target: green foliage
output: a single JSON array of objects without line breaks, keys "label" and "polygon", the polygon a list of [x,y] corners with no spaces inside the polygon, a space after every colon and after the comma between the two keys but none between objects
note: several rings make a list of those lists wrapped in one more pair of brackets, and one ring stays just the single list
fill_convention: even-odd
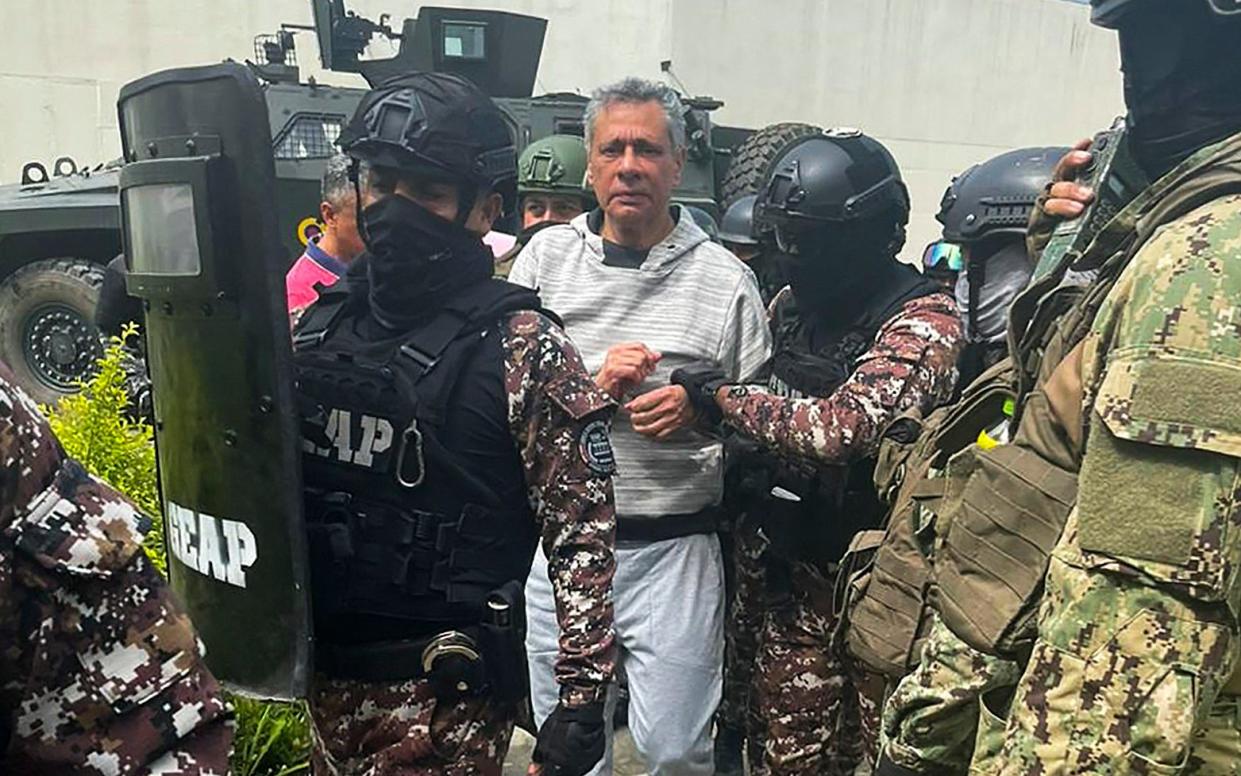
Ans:
[{"label": "green foliage", "polygon": [[107,482],[134,502],[144,514],[154,517],[154,525],[144,544],[147,554],[162,573],[165,569],[163,530],[158,492],[153,430],[145,421],[132,419],[126,412],[129,402],[127,383],[130,370],[141,368],[141,363],[126,348],[126,343],[137,335],[137,327],[131,324],[120,337],[112,338],[98,364],[95,375],[83,383],[81,393],[61,398],[54,408],[43,408],[52,429],[68,453],[93,474]]},{"label": "green foliage", "polygon": [[308,717],[304,703],[288,704],[233,697],[232,702],[236,710],[238,729],[232,760],[233,772],[238,776],[286,776],[310,772],[307,757],[311,747],[310,731]]},{"label": "green foliage", "polygon": [[[153,431],[147,422],[131,417],[129,388],[145,367],[126,345],[137,335],[137,327],[131,324],[120,336],[111,339],[93,377],[82,383],[80,393],[62,398],[54,407],[43,407],[51,427],[68,453],[90,471],[130,498],[154,523],[144,543],[144,549],[161,573],[166,573],[163,519],[158,489]],[[305,704],[283,704],[232,696],[237,722],[231,771],[239,776],[290,776],[309,772],[310,730]]]}]

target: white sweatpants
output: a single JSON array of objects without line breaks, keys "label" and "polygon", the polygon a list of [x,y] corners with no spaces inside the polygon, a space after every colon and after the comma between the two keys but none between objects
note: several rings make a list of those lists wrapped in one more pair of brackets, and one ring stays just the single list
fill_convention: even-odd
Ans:
[{"label": "white sweatpants", "polygon": [[[722,559],[718,538],[714,534],[690,536],[652,543],[617,542],[614,606],[618,644],[629,686],[629,729],[651,776],[708,776],[713,773],[712,722],[722,691],[724,596]],[[528,624],[527,646],[535,720],[540,726],[557,704],[559,691],[553,671],[558,649],[558,629],[546,558],[537,552],[526,589]],[[608,695],[608,752],[592,775],[610,776],[613,692]]]}]

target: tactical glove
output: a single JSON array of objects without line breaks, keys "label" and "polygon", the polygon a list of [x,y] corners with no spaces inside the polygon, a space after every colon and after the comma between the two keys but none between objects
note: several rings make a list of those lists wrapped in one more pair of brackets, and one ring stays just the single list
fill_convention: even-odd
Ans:
[{"label": "tactical glove", "polygon": [[571,708],[560,704],[546,719],[539,731],[532,761],[543,766],[543,776],[582,776],[591,770],[603,757],[605,749],[604,705],[602,701]]},{"label": "tactical glove", "polygon": [[724,417],[714,396],[720,387],[730,383],[724,372],[712,364],[702,363],[676,369],[671,374],[670,383],[684,387],[687,391],[690,402],[699,416],[712,426],[719,425]]}]

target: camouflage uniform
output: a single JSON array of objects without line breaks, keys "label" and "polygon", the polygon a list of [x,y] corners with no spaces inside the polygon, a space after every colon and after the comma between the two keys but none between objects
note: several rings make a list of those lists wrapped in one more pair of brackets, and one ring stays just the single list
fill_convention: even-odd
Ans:
[{"label": "camouflage uniform", "polygon": [[[727,423],[782,456],[837,466],[873,456],[883,427],[899,413],[916,406],[927,410],[951,397],[956,378],[955,364],[961,341],[961,323],[954,301],[947,294],[935,293],[909,301],[881,327],[871,346],[856,362],[851,376],[827,398],[787,398],[753,386],[733,386],[719,402]],[[878,708],[872,681],[853,668],[845,659],[833,636],[837,626],[832,593],[834,582],[809,562],[782,563],[787,567],[792,598],[768,605],[759,653],[755,689],[764,745],[763,763],[754,772],[786,774],[851,772],[864,755],[872,760],[877,748]]]},{"label": "camouflage uniform", "polygon": [[979,698],[989,692],[1014,687],[1023,668],[1020,664],[982,653],[970,647],[948,629],[934,614],[918,667],[898,684],[885,704],[881,728],[882,750],[894,763],[915,773],[965,773],[974,749],[979,726]]},{"label": "camouflage uniform", "polygon": [[142,535],[151,523],[118,494],[66,456],[32,401],[16,388],[6,367],[0,369],[0,646],[0,772],[28,776],[78,774],[166,774],[170,776],[224,776],[232,739],[231,712],[202,660],[202,648],[189,621],[141,549]]},{"label": "camouflage uniform", "polygon": [[[1241,768],[1241,739],[1236,680],[1241,606],[1241,510],[1238,506],[1241,448],[1236,397],[1241,394],[1241,329],[1236,301],[1241,295],[1241,195],[1220,197],[1168,223],[1137,252],[1115,285],[1085,339],[1082,362],[1087,432],[1076,507],[1051,557],[1032,658],[1019,682],[1008,720],[984,718],[997,731],[997,748],[976,750],[973,767],[983,773],[1028,774],[1053,772],[1128,773],[1233,773]],[[1241,143],[1236,136],[1221,147],[1204,150],[1164,180],[1192,184],[1204,155],[1226,163],[1200,174],[1235,174]]]},{"label": "camouflage uniform", "polygon": [[725,663],[723,696],[718,714],[723,725],[745,734],[752,762],[757,761],[758,753],[762,751],[761,731],[753,696],[756,662],[765,615],[764,571],[763,552],[766,544],[758,531],[758,522],[741,515],[735,522],[732,532],[732,551],[726,561],[732,564],[733,588],[725,628]]},{"label": "camouflage uniform", "polygon": [[[504,381],[508,397],[508,423],[523,464],[531,503],[541,521],[542,543],[556,595],[561,654],[555,670],[563,703],[581,705],[603,699],[615,662],[611,584],[614,568],[614,503],[610,475],[587,458],[581,447],[584,429],[614,412],[615,403],[600,392],[586,372],[576,349],[561,330],[539,313],[524,311],[508,316],[503,337]],[[484,696],[464,699],[450,706],[437,703],[426,679],[385,684],[320,678],[314,689],[311,708],[316,731],[315,774],[363,775],[499,774],[515,720],[516,707],[492,702]]]}]

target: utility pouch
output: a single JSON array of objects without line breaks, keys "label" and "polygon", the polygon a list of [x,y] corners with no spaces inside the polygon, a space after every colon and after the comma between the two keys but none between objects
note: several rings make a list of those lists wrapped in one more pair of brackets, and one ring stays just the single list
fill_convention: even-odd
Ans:
[{"label": "utility pouch", "polygon": [[513,580],[486,596],[486,607],[479,634],[480,647],[483,654],[491,697],[502,703],[516,703],[529,695],[529,677],[525,651],[526,621],[523,583]]},{"label": "utility pouch", "polygon": [[803,533],[801,526],[808,518],[808,507],[804,498],[809,495],[783,486],[775,486],[761,500],[760,512],[762,523],[761,531],[768,543],[769,550],[775,555],[786,560],[792,560],[800,557],[804,549],[799,541]]},{"label": "utility pouch", "polygon": [[1034,619],[1041,598],[1046,565],[1077,498],[1077,474],[1054,465],[1031,450],[1015,444],[995,447],[986,451],[974,446],[963,454],[972,457],[973,471],[962,491],[960,500],[949,506],[949,528],[934,565],[936,601],[945,623],[969,645],[983,652],[1003,656],[1019,655],[1034,639]]}]

